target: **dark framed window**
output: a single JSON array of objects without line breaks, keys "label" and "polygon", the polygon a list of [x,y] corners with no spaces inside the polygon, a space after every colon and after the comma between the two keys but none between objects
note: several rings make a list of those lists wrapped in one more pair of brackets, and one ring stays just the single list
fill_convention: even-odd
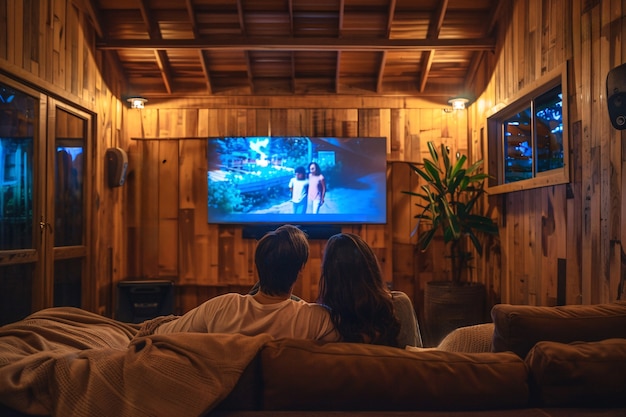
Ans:
[{"label": "dark framed window", "polygon": [[488,118],[488,136],[487,169],[491,177],[488,182],[488,191],[493,194],[565,183],[569,182],[569,153],[567,109],[567,65],[563,64],[524,90],[507,105],[503,105],[498,111]]}]

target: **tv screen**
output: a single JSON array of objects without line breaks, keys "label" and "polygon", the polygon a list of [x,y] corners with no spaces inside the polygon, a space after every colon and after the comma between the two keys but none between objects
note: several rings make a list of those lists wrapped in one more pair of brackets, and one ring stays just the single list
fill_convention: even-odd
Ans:
[{"label": "tv screen", "polygon": [[208,223],[247,224],[382,224],[386,222],[386,137],[359,137],[353,138],[286,136],[264,136],[260,137],[225,137],[209,138],[207,149],[208,171]]}]

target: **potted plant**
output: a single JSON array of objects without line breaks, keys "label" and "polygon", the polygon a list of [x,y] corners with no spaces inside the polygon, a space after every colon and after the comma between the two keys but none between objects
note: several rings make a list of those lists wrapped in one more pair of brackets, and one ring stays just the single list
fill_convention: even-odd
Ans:
[{"label": "potted plant", "polygon": [[[411,235],[418,233],[417,247],[424,252],[439,232],[442,236],[444,244],[449,248],[446,255],[450,260],[451,279],[443,281],[435,281],[427,283],[425,294],[425,311],[426,325],[432,329],[432,339],[436,344],[448,332],[463,325],[474,324],[484,316],[484,286],[463,281],[463,276],[468,270],[472,256],[471,245],[478,255],[482,255],[483,249],[481,238],[485,235],[498,235],[498,225],[489,217],[478,213],[479,201],[485,195],[484,180],[488,178],[488,174],[478,171],[484,160],[478,161],[466,167],[467,156],[461,155],[453,162],[445,145],[441,144],[439,154],[433,142],[427,142],[431,159],[423,159],[423,167],[410,164],[413,171],[425,181],[418,192],[408,191],[402,192],[420,199],[416,204],[421,210],[414,216],[419,220]],[[464,311],[473,304],[466,299],[468,295],[477,299],[478,306],[474,306],[472,311]]]}]

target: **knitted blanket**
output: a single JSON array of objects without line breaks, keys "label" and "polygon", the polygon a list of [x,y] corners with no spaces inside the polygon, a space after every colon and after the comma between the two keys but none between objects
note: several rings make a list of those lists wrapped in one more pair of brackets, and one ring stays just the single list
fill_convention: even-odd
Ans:
[{"label": "knitted blanket", "polygon": [[244,369],[271,336],[265,334],[253,337],[240,335],[189,333],[143,336],[138,335],[139,326],[123,323],[76,308],[60,307],[40,311],[18,322],[0,327],[0,403],[23,413],[56,416],[199,416],[211,410],[232,390]]}]

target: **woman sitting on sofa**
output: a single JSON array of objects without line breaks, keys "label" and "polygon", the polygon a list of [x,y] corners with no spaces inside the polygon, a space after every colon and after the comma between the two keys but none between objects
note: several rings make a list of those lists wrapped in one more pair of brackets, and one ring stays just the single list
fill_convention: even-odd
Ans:
[{"label": "woman sitting on sofa", "polygon": [[321,267],[322,273],[320,278],[318,302],[330,308],[332,320],[343,341],[394,346],[403,348],[408,345],[422,347],[422,342],[414,309],[410,298],[402,292],[388,290],[384,282],[381,269],[375,254],[369,245],[358,235],[347,233],[341,233],[331,237],[328,241],[324,253]]}]

